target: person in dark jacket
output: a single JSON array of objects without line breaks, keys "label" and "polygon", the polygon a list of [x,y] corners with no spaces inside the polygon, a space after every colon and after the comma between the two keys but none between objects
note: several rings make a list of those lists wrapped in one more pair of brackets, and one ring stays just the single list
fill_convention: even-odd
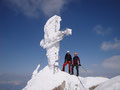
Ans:
[{"label": "person in dark jacket", "polygon": [[65,61],[63,65],[62,71],[65,71],[65,67],[68,63],[69,65],[69,73],[71,73],[71,67],[70,67],[72,63],[72,57],[69,52],[68,50],[65,56]]},{"label": "person in dark jacket", "polygon": [[73,61],[72,66],[72,74],[74,74],[74,66],[76,66],[77,74],[76,76],[79,76],[79,66],[81,66],[79,56],[78,58],[77,53],[74,53]]}]

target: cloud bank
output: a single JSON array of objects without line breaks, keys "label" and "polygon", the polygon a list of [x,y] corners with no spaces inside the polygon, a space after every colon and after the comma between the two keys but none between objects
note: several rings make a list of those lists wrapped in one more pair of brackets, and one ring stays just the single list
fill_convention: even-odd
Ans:
[{"label": "cloud bank", "polygon": [[19,75],[12,73],[13,74],[9,73],[2,73],[4,74],[0,74],[0,85],[5,84],[6,85],[10,84],[8,85],[14,85],[15,86],[20,85],[24,83],[28,80],[29,77],[30,79],[30,76]]},{"label": "cloud bank", "polygon": [[22,13],[27,16],[33,17],[37,17],[41,15],[43,13],[48,16],[50,16],[54,14],[60,14],[61,11],[65,5],[71,1],[72,0],[4,0],[5,4],[6,2],[7,4],[11,9],[12,7],[12,11],[13,9],[14,11]]},{"label": "cloud bank", "polygon": [[103,67],[109,69],[119,69],[120,71],[120,55],[115,55],[117,56],[113,56],[107,59],[106,58],[102,64]]},{"label": "cloud bank", "polygon": [[101,49],[105,51],[110,50],[116,50],[114,49],[118,50],[119,49],[120,51],[120,40],[116,39],[115,38],[114,42],[109,42],[111,41],[107,42],[103,42],[101,46]]}]

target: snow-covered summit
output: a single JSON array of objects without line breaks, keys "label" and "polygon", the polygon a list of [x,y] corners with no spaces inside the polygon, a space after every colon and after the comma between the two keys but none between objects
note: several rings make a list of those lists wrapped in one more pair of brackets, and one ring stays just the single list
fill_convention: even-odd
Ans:
[{"label": "snow-covered summit", "polygon": [[57,69],[59,70],[54,72],[54,70],[50,69],[47,65],[43,70],[39,71],[38,70],[39,65],[33,73],[33,75],[31,79],[32,80],[29,80],[26,86],[23,90],[54,90],[54,89],[59,87],[59,85],[62,89],[60,90],[87,90],[91,87],[99,84],[109,79],[101,77],[97,77],[95,78],[93,77],[89,77],[85,78],[81,77],[76,77],[78,76],[67,74],[69,73],[64,72],[59,69]]},{"label": "snow-covered summit", "polygon": [[[54,73],[54,71],[47,66],[45,68],[37,73],[36,74],[33,78],[33,75],[31,79],[27,84],[27,86],[22,90],[50,90],[54,89],[54,88],[59,86],[60,85],[65,81],[65,87],[63,88],[66,88],[68,90],[74,90],[74,88],[83,89],[83,88],[79,82],[77,77],[76,76],[72,76],[67,73],[63,72],[62,71],[58,69],[58,71]],[[78,87],[74,86],[77,85],[78,85]]]}]

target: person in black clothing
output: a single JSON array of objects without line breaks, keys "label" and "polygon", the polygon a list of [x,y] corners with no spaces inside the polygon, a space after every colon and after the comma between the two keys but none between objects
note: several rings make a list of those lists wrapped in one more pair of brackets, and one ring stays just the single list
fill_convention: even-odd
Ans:
[{"label": "person in black clothing", "polygon": [[81,67],[79,56],[78,58],[77,53],[74,53],[75,57],[74,55],[72,66],[72,74],[74,74],[74,66],[76,66],[77,74],[76,76],[79,76],[79,69],[78,69],[80,65]]},{"label": "person in black clothing", "polygon": [[65,71],[65,67],[68,63],[69,65],[69,73],[71,73],[71,67],[70,67],[72,63],[72,57],[69,52],[68,50],[65,56],[65,61],[63,65],[62,71]]}]

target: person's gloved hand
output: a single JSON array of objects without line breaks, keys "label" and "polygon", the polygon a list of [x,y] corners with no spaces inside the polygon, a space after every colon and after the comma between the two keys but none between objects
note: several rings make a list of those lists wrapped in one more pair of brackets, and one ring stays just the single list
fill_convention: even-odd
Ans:
[{"label": "person's gloved hand", "polygon": [[74,64],[71,65],[74,66]]},{"label": "person's gloved hand", "polygon": [[82,66],[80,63],[79,66]]}]

